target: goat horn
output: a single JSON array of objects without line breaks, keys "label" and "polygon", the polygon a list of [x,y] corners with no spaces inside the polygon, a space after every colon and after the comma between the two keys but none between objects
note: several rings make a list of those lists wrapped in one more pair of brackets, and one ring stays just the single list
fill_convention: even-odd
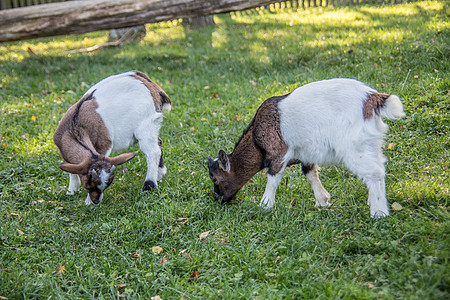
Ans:
[{"label": "goat horn", "polygon": [[98,179],[99,177],[96,171],[94,170],[92,170],[91,174],[94,179]]},{"label": "goat horn", "polygon": [[115,166],[113,165],[110,170],[110,173],[114,173],[115,171]]}]

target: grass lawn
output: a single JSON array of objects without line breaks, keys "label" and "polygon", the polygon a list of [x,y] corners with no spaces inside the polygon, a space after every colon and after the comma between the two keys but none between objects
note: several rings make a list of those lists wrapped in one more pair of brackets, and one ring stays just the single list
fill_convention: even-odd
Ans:
[{"label": "grass lawn", "polygon": [[[146,298],[158,295],[163,299],[303,299],[307,298],[342,299],[448,299],[450,294],[449,249],[449,133],[450,53],[449,8],[444,2],[417,2],[404,5],[355,7],[243,12],[215,16],[216,26],[200,30],[185,30],[179,21],[148,25],[148,32],[143,41],[81,54],[68,54],[70,50],[106,42],[107,32],[49,38],[0,45],[0,299],[37,298]],[[324,166],[321,171],[322,182],[331,195],[333,207],[325,209],[315,208],[312,189],[299,168],[289,168],[278,189],[275,209],[267,213],[257,207],[267,182],[263,171],[239,192],[235,201],[227,206],[213,202],[206,164],[208,154],[214,156],[220,148],[229,153],[261,103],[270,96],[284,94],[308,82],[333,77],[349,77],[361,80],[380,91],[399,95],[405,106],[406,118],[391,123],[384,148],[387,159],[386,189],[393,215],[381,220],[370,219],[365,185],[342,167]],[[57,167],[62,161],[51,137],[63,113],[93,84],[109,75],[134,69],[145,72],[166,91],[174,105],[164,121],[161,134],[168,173],[154,192],[141,193],[146,171],[145,158],[141,152],[122,168],[109,188],[101,205],[84,206],[85,189],[73,196],[66,195],[68,175]]]}]

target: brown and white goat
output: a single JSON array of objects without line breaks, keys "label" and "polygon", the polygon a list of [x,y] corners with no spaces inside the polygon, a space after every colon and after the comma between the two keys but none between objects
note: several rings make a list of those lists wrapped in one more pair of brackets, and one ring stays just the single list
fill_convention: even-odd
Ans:
[{"label": "brown and white goat", "polygon": [[88,192],[85,204],[99,204],[102,200],[104,191],[111,183],[114,177],[115,166],[120,165],[130,160],[136,155],[132,152],[122,154],[115,157],[109,157],[111,152],[126,149],[138,142],[141,150],[145,155],[147,163],[147,173],[143,190],[153,189],[166,172],[162,156],[161,141],[158,136],[163,118],[163,111],[170,110],[171,105],[170,100],[164,91],[143,73],[138,71],[132,71],[107,77],[91,87],[79,101],[69,108],[61,120],[54,134],[53,138],[60,151],[61,157],[67,162],[60,165],[61,170],[69,172],[69,185],[67,194],[73,194],[80,188],[80,180]]},{"label": "brown and white goat", "polygon": [[275,201],[275,194],[286,166],[301,163],[303,172],[312,186],[316,200],[316,206],[327,206],[330,196],[322,185],[318,176],[318,164],[343,164],[365,182],[369,191],[368,203],[372,217],[377,218],[389,215],[388,203],[385,194],[385,159],[382,152],[382,145],[388,128],[381,118],[396,119],[404,116],[402,103],[397,96],[378,93],[363,83],[352,79],[330,79],[307,84],[286,95],[268,99],[259,107],[253,120],[236,145],[232,153],[228,155],[220,149],[216,159],[208,158],[209,175],[214,184],[214,198],[224,203],[229,202],[249,179],[263,168],[268,168],[267,183],[260,205],[265,208],[273,208]]}]

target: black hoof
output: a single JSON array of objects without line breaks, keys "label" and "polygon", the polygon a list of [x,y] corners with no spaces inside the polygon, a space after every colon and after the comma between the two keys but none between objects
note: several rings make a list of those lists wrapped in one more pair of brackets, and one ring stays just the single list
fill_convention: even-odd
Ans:
[{"label": "black hoof", "polygon": [[155,187],[156,186],[154,182],[150,181],[145,181],[142,191],[150,191],[154,189]]}]

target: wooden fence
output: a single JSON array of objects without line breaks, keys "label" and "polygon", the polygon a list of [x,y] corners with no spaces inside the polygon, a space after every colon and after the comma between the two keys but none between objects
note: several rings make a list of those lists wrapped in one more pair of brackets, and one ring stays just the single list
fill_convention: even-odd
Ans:
[{"label": "wooden fence", "polygon": [[16,8],[34,5],[59,2],[71,1],[69,0],[0,0],[0,10],[8,9],[12,8]]},{"label": "wooden fence", "polygon": [[[270,8],[299,8],[314,7],[337,6],[348,6],[368,4],[393,4],[411,2],[419,0],[292,0],[290,1],[282,1],[278,3],[271,5]],[[27,6],[50,3],[70,1],[72,0],[0,0],[0,10],[23,7]]]}]

